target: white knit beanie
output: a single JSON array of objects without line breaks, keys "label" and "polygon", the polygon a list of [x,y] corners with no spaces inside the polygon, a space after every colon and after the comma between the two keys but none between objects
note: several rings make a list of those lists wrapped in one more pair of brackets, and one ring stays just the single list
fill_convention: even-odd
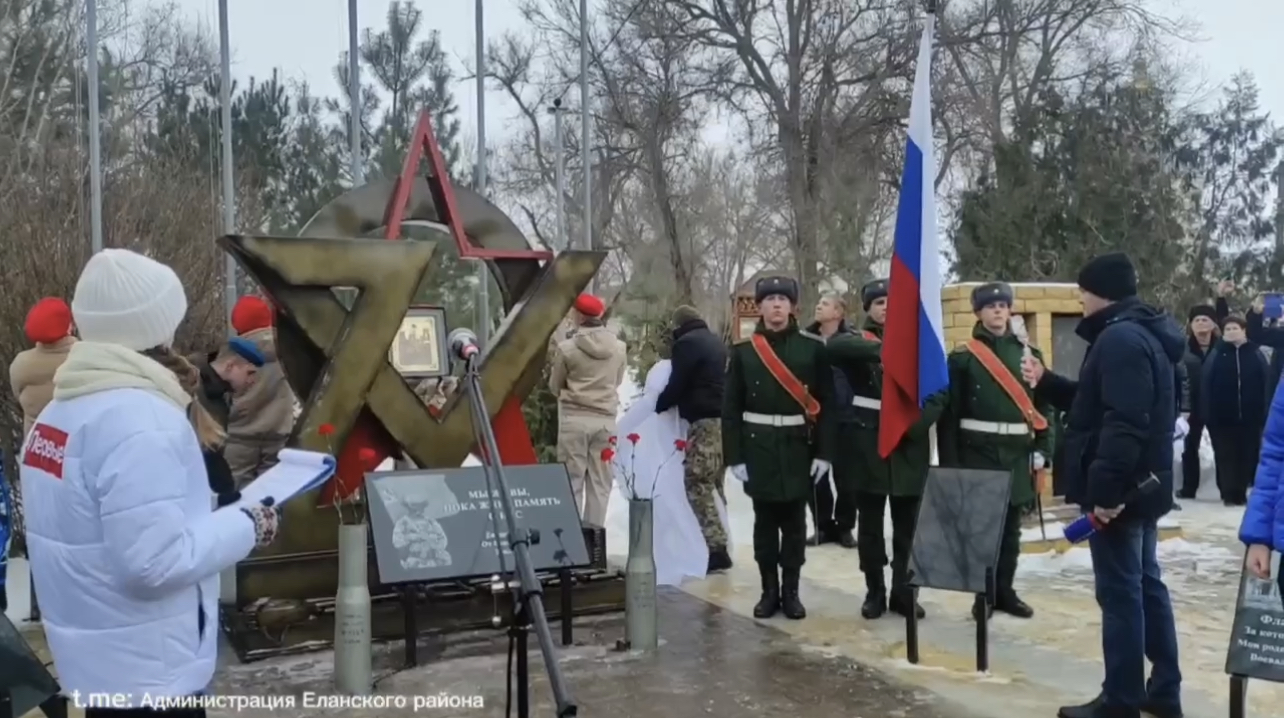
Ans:
[{"label": "white knit beanie", "polygon": [[170,267],[137,253],[122,249],[104,249],[92,256],[79,277],[71,305],[74,322],[82,340],[114,344],[136,351],[172,344],[175,333],[186,313],[187,303],[184,289],[178,277]]}]

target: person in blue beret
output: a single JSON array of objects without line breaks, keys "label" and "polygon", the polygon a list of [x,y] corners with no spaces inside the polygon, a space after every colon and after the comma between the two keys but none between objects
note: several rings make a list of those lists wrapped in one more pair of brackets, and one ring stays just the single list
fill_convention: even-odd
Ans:
[{"label": "person in blue beret", "polygon": [[[258,369],[264,365],[266,357],[254,342],[241,337],[233,337],[216,352],[191,358],[200,373],[201,389],[197,397],[226,434],[233,397],[249,388],[256,381]],[[234,504],[240,497],[232,470],[223,454],[223,444],[215,448],[205,449],[204,456],[211,490],[218,498],[218,506]]]}]

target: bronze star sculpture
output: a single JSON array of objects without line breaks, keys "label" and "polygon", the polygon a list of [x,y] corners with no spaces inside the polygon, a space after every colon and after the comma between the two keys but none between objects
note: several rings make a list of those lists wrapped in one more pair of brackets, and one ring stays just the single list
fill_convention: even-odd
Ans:
[{"label": "bronze star sculpture", "polygon": [[[379,458],[403,453],[421,467],[458,467],[474,445],[469,404],[457,397],[435,417],[388,361],[388,351],[402,319],[431,266],[437,242],[381,241],[371,235],[399,238],[403,221],[443,225],[463,256],[485,260],[494,272],[509,313],[485,349],[480,366],[482,389],[491,414],[512,410],[540,379],[549,338],[598,269],[605,253],[584,251],[563,252],[557,256],[531,249],[521,232],[503,212],[477,193],[449,186],[426,113],[421,118],[401,177],[356,187],[323,208],[297,237],[225,236],[220,241],[277,306],[277,352],[289,382],[303,406],[289,445],[340,455],[340,483],[358,486],[364,469],[349,462],[355,446],[378,449]],[[310,599],[334,596],[338,572],[333,560],[306,560],[336,551],[338,515],[329,500],[348,491],[331,485],[318,502],[301,499],[286,504],[282,534],[274,544],[238,567],[238,606],[262,597]],[[349,310],[333,289],[355,287],[359,294]],[[434,173],[426,178],[417,172],[423,153]]]}]

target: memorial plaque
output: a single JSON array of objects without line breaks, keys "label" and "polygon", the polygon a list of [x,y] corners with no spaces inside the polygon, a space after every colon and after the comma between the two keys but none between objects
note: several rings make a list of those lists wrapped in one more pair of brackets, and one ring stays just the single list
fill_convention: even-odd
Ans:
[{"label": "memorial plaque", "polygon": [[[494,575],[501,570],[497,550],[503,550],[505,570],[512,571],[516,563],[508,543],[507,525],[499,500],[492,501],[483,467],[465,467],[456,469],[377,472],[366,475],[366,490],[380,582],[387,584],[436,581]],[[590,562],[566,468],[559,464],[503,467],[518,525],[539,532],[540,542],[529,547],[532,565],[536,572],[587,566]],[[496,535],[492,509],[500,532]]]},{"label": "memorial plaque", "polygon": [[951,468],[931,468],[929,473],[918,514],[909,562],[910,584],[914,586],[979,594],[986,592],[986,568],[996,568],[1003,526],[1009,504],[1011,481],[1010,472]]},{"label": "memorial plaque", "polygon": [[1256,577],[1247,571],[1246,564],[1242,566],[1239,590],[1227,655],[1225,670],[1227,674],[1276,682],[1284,682],[1284,608],[1279,589],[1280,553],[1272,553],[1272,578],[1263,580]]},{"label": "memorial plaque", "polygon": [[389,352],[389,361],[402,376],[411,379],[423,379],[441,377],[451,373],[445,355],[447,338],[444,309],[436,307],[412,306],[406,312]]},{"label": "memorial plaque", "polygon": [[4,613],[0,611],[0,693],[8,692],[11,702],[12,715],[22,716],[39,706],[59,691],[58,685],[46,667],[33,652],[26,640]]}]

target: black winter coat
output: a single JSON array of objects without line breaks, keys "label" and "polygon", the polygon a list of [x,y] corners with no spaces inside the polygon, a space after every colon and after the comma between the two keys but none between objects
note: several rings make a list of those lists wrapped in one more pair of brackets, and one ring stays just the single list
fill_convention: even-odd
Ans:
[{"label": "black winter coat", "polygon": [[1201,406],[1201,420],[1209,428],[1243,427],[1260,432],[1264,426],[1269,405],[1268,389],[1270,367],[1259,346],[1250,340],[1237,347],[1225,341],[1218,341],[1204,364],[1200,378],[1201,392],[1206,399]]},{"label": "black winter coat", "polygon": [[1159,490],[1128,504],[1122,515],[1155,519],[1171,511],[1173,496],[1173,436],[1178,406],[1177,367],[1186,347],[1180,330],[1173,318],[1133,297],[1114,304],[1082,320],[1076,331],[1089,345],[1077,382],[1047,371],[1036,390],[1051,403],[1068,412],[1063,435],[1064,455],[1056,471],[1063,474],[1067,502],[1086,507],[1117,508],[1128,492],[1152,473],[1162,482]]},{"label": "black winter coat", "polygon": [[1187,337],[1185,350],[1180,364],[1182,381],[1182,402],[1179,411],[1191,414],[1194,419],[1199,420],[1203,415],[1202,392],[1202,383],[1201,379],[1203,366],[1211,351],[1202,349],[1194,337]]},{"label": "black winter coat", "polygon": [[721,339],[712,333],[703,320],[695,319],[684,323],[673,331],[674,341],[671,350],[671,375],[668,383],[657,399],[656,412],[663,412],[676,405],[680,417],[690,422],[722,416],[725,376],[728,364],[728,349]]}]

